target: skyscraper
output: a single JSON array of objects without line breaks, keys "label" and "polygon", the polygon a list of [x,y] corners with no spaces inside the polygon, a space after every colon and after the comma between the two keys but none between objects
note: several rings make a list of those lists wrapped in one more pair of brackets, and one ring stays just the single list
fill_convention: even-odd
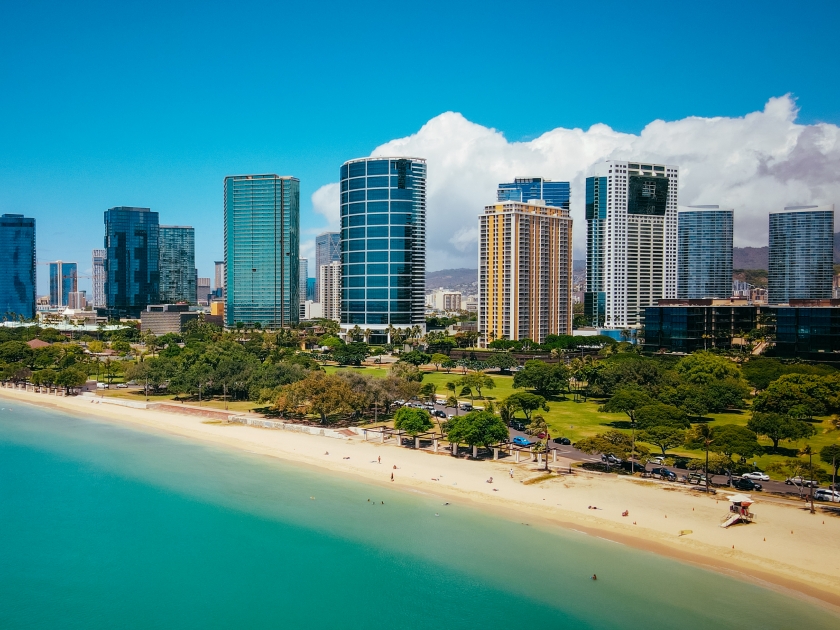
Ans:
[{"label": "skyscraper", "polygon": [[224,288],[225,284],[225,270],[224,261],[215,261],[215,284],[214,288],[217,289]]},{"label": "skyscraper", "polygon": [[320,289],[322,312],[324,318],[340,321],[341,313],[341,262],[334,261],[321,267],[320,272],[320,280],[321,284]]},{"label": "skyscraper", "polygon": [[425,282],[426,164],[423,158],[385,158],[377,157],[347,161],[341,168],[341,226],[342,302],[340,323],[345,332],[357,326],[363,330],[371,329],[371,343],[387,342],[389,326],[405,328],[416,326],[425,331],[424,300]]},{"label": "skyscraper", "polygon": [[834,223],[834,205],[820,206],[794,206],[771,212],[769,216],[769,247],[768,300],[770,304],[788,303],[790,299],[827,299],[832,297]]},{"label": "skyscraper", "polygon": [[5,214],[0,217],[0,261],[2,261],[2,273],[0,273],[0,320],[13,320],[21,317],[29,319],[35,318],[36,286],[36,252],[35,219],[16,214]]},{"label": "skyscraper", "polygon": [[497,198],[498,202],[513,201],[524,203],[533,200],[543,200],[547,206],[562,208],[568,210],[570,209],[570,182],[556,182],[539,177],[515,178],[513,183],[500,183],[497,192]]},{"label": "skyscraper", "polygon": [[306,300],[306,290],[308,275],[308,259],[304,258],[299,258],[299,301],[302,305]]},{"label": "skyscraper", "polygon": [[105,286],[106,308],[110,317],[139,317],[146,306],[159,302],[159,215],[147,208],[115,207],[104,212],[106,231],[104,242],[106,252],[105,269],[106,273]]},{"label": "skyscraper", "polygon": [[479,219],[479,295],[478,328],[484,343],[499,339],[521,340],[529,339],[542,344],[549,334],[572,334],[572,220],[568,209],[547,206],[542,200],[534,200],[529,203],[501,202],[487,207]]},{"label": "skyscraper", "polygon": [[341,260],[341,242],[340,233],[336,232],[327,232],[316,236],[315,276],[316,277],[315,286],[315,301],[321,301],[319,290],[320,284],[320,270],[323,265],[327,265],[332,262]]},{"label": "skyscraper", "polygon": [[732,295],[733,237],[733,209],[722,209],[717,205],[688,206],[678,211],[678,245],[677,260],[678,266],[677,297],[681,299],[727,298]]},{"label": "skyscraper", "polygon": [[584,295],[584,312],[591,325],[621,328],[639,325],[645,306],[655,305],[658,299],[675,299],[677,280],[677,238],[678,168],[674,166],[617,161],[608,161],[594,166],[594,174],[586,179],[587,263],[587,289]]},{"label": "skyscraper", "polygon": [[[173,304],[181,302],[195,303],[197,299],[197,291],[195,265],[195,232],[193,227],[185,226],[159,226],[160,237],[159,241],[160,269],[159,303],[164,304]],[[206,302],[206,294],[202,297]]]},{"label": "skyscraper", "polygon": [[268,174],[269,175],[227,176],[224,185],[226,298],[225,321],[227,326],[234,326],[238,321],[246,324],[259,323],[268,329],[299,322],[299,179]]},{"label": "skyscraper", "polygon": [[106,306],[105,293],[105,280],[106,276],[105,269],[106,250],[102,249],[94,249],[92,252],[92,287],[93,291],[92,300],[92,306],[95,308],[103,308]]},{"label": "skyscraper", "polygon": [[69,294],[78,291],[78,278],[77,263],[71,262],[56,261],[49,263],[49,277],[50,305],[60,307],[67,307],[69,303]]}]

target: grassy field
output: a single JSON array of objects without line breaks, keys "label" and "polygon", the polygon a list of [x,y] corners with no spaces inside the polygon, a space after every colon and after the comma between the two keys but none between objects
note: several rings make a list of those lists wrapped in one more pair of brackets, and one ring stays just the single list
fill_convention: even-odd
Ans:
[{"label": "grassy field", "polygon": [[[570,396],[565,399],[561,397],[548,401],[549,412],[541,412],[549,427],[553,437],[566,436],[574,442],[582,438],[613,429],[631,431],[627,415],[601,412],[597,410],[601,404],[600,400],[576,401]],[[797,451],[809,443],[816,453],[826,445],[840,443],[840,431],[834,429],[827,418],[823,418],[814,424],[818,434],[808,440],[781,443],[778,452],[771,452],[772,442],[765,439],[758,440],[766,449],[765,454],[748,459],[757,462],[758,468],[765,469],[771,462],[797,456]],[[483,390],[484,399],[498,403],[519,390],[513,388],[513,376],[491,375],[496,388]],[[454,370],[450,373],[432,370],[425,372],[423,383],[435,383],[438,396],[449,394],[445,383],[457,381],[462,375],[460,370]],[[748,410],[709,415],[711,425],[733,424],[745,426],[751,416]],[[702,452],[681,448],[669,450],[667,454],[700,458],[704,456]],[[374,376],[384,377],[387,373],[386,368],[352,368]],[[815,455],[813,464],[829,471],[830,466],[821,464]],[[476,397],[473,403],[480,407],[484,401]],[[652,454],[659,454],[659,448],[651,445]],[[327,370],[333,372],[340,368],[328,366]],[[470,401],[469,397],[458,397],[463,401]]]},{"label": "grassy field", "polygon": [[[145,398],[143,390],[110,389],[108,390],[98,390],[97,395],[136,401],[141,402],[145,402]],[[251,411],[256,408],[261,408],[266,405],[250,401],[233,401],[227,400],[227,410],[237,412],[246,412]],[[225,401],[220,398],[215,398],[211,400],[203,398],[200,406],[216,409],[225,410]],[[169,402],[177,404],[182,400],[175,400],[175,396],[170,394],[163,395],[150,395],[148,399],[149,403],[154,403]],[[191,405],[199,405],[198,397],[192,398],[187,397],[185,402]]]}]

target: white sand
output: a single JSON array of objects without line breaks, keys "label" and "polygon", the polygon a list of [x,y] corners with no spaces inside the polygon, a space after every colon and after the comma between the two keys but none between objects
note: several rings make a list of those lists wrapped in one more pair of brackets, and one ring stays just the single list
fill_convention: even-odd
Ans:
[{"label": "white sand", "polygon": [[[756,522],[723,530],[719,525],[729,506],[725,492],[712,497],[673,484],[580,472],[527,485],[522,481],[542,475],[535,463],[487,462],[467,461],[355,438],[347,440],[236,425],[208,423],[206,418],[92,403],[90,398],[75,397],[65,398],[0,388],[0,396],[63,409],[71,412],[206,441],[354,475],[377,483],[421,489],[488,508],[513,518],[570,527],[667,556],[699,564],[816,598],[830,607],[840,606],[840,514],[809,513],[806,504],[766,497],[754,492]],[[551,467],[568,469],[568,462],[559,462]],[[680,530],[691,530],[691,534],[679,536]],[[514,479],[509,478],[509,468],[514,468]],[[370,463],[381,456],[382,464]]]}]

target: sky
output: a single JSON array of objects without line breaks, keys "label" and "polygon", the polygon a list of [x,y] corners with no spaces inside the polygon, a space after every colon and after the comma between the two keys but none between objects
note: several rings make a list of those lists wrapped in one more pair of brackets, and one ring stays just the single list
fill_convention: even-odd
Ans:
[{"label": "sky", "polygon": [[[114,206],[144,206],[160,213],[160,223],[195,226],[199,276],[212,277],[213,261],[223,258],[223,180],[226,175],[264,173],[297,176],[301,182],[302,256],[313,256],[315,235],[336,225],[338,167],[348,159],[370,155],[411,155],[428,158],[428,268],[476,267],[476,216],[493,200],[496,183],[531,174],[572,182],[576,258],[584,257],[583,179],[594,162],[610,158],[668,162],[681,167],[680,203],[718,203],[736,210],[736,245],[765,245],[767,211],[798,203],[840,203],[840,84],[837,80],[839,3],[816,1],[793,8],[789,2],[687,2],[644,5],[615,2],[376,2],[352,3],[0,2],[0,26],[0,212],[36,217],[38,260],[78,260],[81,275],[90,273],[90,250],[103,244],[103,211]],[[39,267],[39,295],[47,291],[46,267]]]}]

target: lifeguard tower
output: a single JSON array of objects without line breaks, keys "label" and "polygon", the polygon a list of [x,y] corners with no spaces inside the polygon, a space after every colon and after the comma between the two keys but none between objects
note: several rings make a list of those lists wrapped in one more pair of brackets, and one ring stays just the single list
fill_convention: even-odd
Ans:
[{"label": "lifeguard tower", "polygon": [[738,523],[750,523],[754,520],[755,516],[749,509],[754,502],[752,498],[747,495],[741,494],[737,494],[729,497],[730,504],[729,513],[723,519],[720,527],[725,528]]}]

